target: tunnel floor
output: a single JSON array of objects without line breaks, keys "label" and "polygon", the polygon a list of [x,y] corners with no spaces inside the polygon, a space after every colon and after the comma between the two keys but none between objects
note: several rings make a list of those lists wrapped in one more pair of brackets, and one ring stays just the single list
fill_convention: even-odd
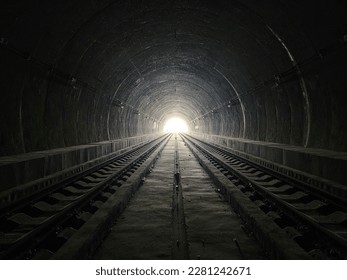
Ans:
[{"label": "tunnel floor", "polygon": [[345,206],[346,188],[328,183],[315,184],[316,180],[310,180],[311,184],[304,184],[302,173],[294,173],[289,169],[281,169],[277,172],[259,163],[244,158],[224,147],[197,139],[187,134],[165,134],[157,138],[115,153],[108,154],[103,160],[93,160],[88,164],[96,164],[91,168],[86,164],[85,169],[76,167],[70,172],[79,171],[75,175],[57,183],[53,180],[27,186],[28,190],[39,188],[42,184],[46,187],[24,197],[4,196],[9,205],[2,208],[0,219],[0,259],[183,259],[346,259],[346,213]]},{"label": "tunnel floor", "polygon": [[186,244],[181,244],[176,239],[174,229],[176,222],[172,215],[173,203],[173,197],[176,191],[173,185],[175,157],[175,137],[171,137],[152,171],[111,230],[109,235],[104,241],[95,256],[96,259],[171,259],[176,257],[174,247],[187,246],[189,259],[260,259],[265,258],[256,242],[243,229],[243,225],[240,219],[234,212],[230,206],[218,192],[217,188],[192,154],[181,138],[177,139],[177,148],[179,156],[179,160],[183,201],[183,209],[185,220]]}]

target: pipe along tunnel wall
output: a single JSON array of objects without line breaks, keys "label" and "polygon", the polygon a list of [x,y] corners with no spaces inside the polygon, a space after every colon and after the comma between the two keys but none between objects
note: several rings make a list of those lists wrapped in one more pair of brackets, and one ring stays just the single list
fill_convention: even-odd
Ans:
[{"label": "pipe along tunnel wall", "polygon": [[[152,139],[161,133],[166,121],[172,117],[179,117],[188,123],[189,133],[197,137],[209,140],[261,159],[340,184],[346,184],[347,115],[345,102],[347,61],[346,42],[347,38],[346,5],[345,1],[306,1],[298,3],[271,0],[266,3],[252,0],[232,1],[215,1],[193,0],[162,1],[156,0],[106,1],[54,1],[10,1],[1,4],[0,57],[1,84],[0,105],[0,169],[2,198],[14,191],[41,180],[44,187],[61,179],[67,174],[94,160],[100,161],[109,153]],[[16,194],[21,196],[31,192],[26,190]]]}]

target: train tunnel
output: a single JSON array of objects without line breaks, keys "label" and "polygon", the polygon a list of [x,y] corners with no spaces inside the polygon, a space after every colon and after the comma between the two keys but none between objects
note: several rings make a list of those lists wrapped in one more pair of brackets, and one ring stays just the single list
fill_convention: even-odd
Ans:
[{"label": "train tunnel", "polygon": [[[181,122],[176,131],[198,140],[217,145],[277,172],[322,188],[326,194],[342,198],[341,208],[346,207],[347,129],[346,90],[347,56],[347,5],[343,0],[323,1],[186,0],[92,0],[38,1],[8,1],[0,5],[0,60],[1,78],[0,190],[1,208],[7,216],[11,207],[51,187],[108,159],[111,154],[120,154],[126,150],[166,135],[169,121],[175,118]],[[341,223],[346,224],[346,215]]]}]

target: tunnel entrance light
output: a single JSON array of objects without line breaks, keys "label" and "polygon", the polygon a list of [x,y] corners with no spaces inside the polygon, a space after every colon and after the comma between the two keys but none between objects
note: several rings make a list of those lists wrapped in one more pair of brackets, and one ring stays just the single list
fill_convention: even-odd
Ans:
[{"label": "tunnel entrance light", "polygon": [[164,126],[164,132],[167,133],[184,133],[188,132],[188,127],[186,123],[186,122],[179,118],[172,118],[167,121]]}]

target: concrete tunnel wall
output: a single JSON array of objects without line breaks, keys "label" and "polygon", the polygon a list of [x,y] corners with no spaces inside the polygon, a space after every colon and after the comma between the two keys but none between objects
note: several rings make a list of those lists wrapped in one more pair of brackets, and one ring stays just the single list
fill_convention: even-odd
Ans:
[{"label": "concrete tunnel wall", "polygon": [[1,4],[1,21],[0,74],[2,87],[0,97],[0,157],[133,137],[150,137],[160,133],[166,120],[173,116],[181,117],[189,124],[191,133],[198,136],[213,139],[212,135],[243,141],[248,139],[262,143],[272,142],[306,148],[316,148],[339,152],[347,151],[347,118],[345,98],[347,86],[345,76],[347,68],[346,36],[347,32],[346,5],[345,1],[282,1],[274,0],[260,1],[250,0],[228,1],[182,0],[170,1],[150,0],[112,1],[76,0],[26,1],[6,1]]}]

